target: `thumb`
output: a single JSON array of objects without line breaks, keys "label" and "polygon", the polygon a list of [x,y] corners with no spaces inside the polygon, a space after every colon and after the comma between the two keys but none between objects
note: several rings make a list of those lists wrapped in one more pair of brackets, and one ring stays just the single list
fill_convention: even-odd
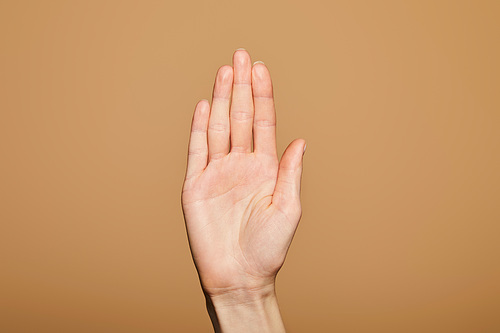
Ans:
[{"label": "thumb", "polygon": [[301,216],[300,192],[301,186],[301,180],[303,165],[303,157],[305,150],[305,140],[301,139],[296,139],[288,145],[280,161],[277,181],[273,196],[273,205],[279,210],[285,214],[289,220],[298,222]]}]

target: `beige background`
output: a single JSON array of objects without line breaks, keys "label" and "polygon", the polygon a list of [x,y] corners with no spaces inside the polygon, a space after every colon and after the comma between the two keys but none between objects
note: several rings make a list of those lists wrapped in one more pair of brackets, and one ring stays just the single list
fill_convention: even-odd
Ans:
[{"label": "beige background", "polygon": [[307,139],[302,197],[304,214],[286,262],[278,278],[278,297],[288,332],[500,332],[500,308],[500,102],[499,65],[500,1],[200,1],[157,1],[0,1],[0,189],[0,332],[208,332],[212,331],[187,243],[180,204],[190,120],[196,101],[210,96],[217,67],[230,63],[233,50],[244,46],[254,59],[266,62],[273,76],[278,117],[278,146],[281,152],[296,136]]}]

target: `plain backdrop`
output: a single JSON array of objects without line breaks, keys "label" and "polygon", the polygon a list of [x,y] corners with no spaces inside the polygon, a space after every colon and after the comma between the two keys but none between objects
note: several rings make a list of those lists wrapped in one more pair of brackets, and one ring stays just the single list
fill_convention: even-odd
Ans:
[{"label": "plain backdrop", "polygon": [[0,332],[135,332],[208,332],[212,329],[188,246],[180,203],[191,117],[197,100],[210,97],[217,68],[230,62],[235,49],[243,47],[269,67],[275,88],[279,154],[294,137],[307,139],[302,191],[303,217],[276,286],[282,314],[289,332],[500,332],[500,46],[500,1],[205,1],[0,1]]}]

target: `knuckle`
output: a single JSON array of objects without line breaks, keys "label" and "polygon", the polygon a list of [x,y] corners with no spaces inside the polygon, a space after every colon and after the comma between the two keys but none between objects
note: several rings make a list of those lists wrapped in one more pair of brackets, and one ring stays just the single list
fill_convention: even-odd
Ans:
[{"label": "knuckle", "polygon": [[265,127],[263,128],[269,127],[273,127],[276,125],[276,121],[275,120],[267,119],[259,119],[254,121],[254,125],[258,127]]},{"label": "knuckle", "polygon": [[222,159],[225,155],[226,157],[226,154],[221,152],[219,153],[214,153],[210,155],[210,159],[213,160],[217,160]]},{"label": "knuckle", "polygon": [[240,110],[231,110],[231,119],[239,121],[247,121],[252,119],[253,117],[252,113],[248,111]]},{"label": "knuckle", "polygon": [[205,134],[207,132],[206,128],[201,128],[203,127],[197,128],[198,127],[193,127],[191,131],[193,133],[198,133]]},{"label": "knuckle", "polygon": [[231,152],[236,153],[246,153],[250,151],[250,147],[249,147],[242,145],[233,145],[231,148]]},{"label": "knuckle", "polygon": [[209,126],[209,131],[210,131],[218,133],[223,133],[227,131],[228,130],[228,126],[226,124],[220,123],[211,123]]},{"label": "knuckle", "polygon": [[206,154],[206,150],[201,148],[192,148],[188,150],[188,155],[191,156],[201,155]]}]

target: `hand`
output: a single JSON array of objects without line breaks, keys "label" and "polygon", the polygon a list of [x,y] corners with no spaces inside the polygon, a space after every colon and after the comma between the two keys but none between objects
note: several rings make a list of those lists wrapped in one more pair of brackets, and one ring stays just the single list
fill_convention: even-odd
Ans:
[{"label": "hand", "polygon": [[204,292],[212,300],[228,296],[235,302],[261,298],[274,293],[274,283],[276,275],[282,265],[301,216],[300,191],[303,155],[305,148],[305,141],[299,138],[290,144],[279,162],[276,150],[275,112],[271,77],[267,68],[262,62],[252,66],[248,52],[241,49],[233,54],[233,67],[226,65],[219,68],[214,85],[211,109],[207,100],[200,101],[196,106],[193,118],[189,145],[188,164],[182,192],[182,204],[191,251]]}]

